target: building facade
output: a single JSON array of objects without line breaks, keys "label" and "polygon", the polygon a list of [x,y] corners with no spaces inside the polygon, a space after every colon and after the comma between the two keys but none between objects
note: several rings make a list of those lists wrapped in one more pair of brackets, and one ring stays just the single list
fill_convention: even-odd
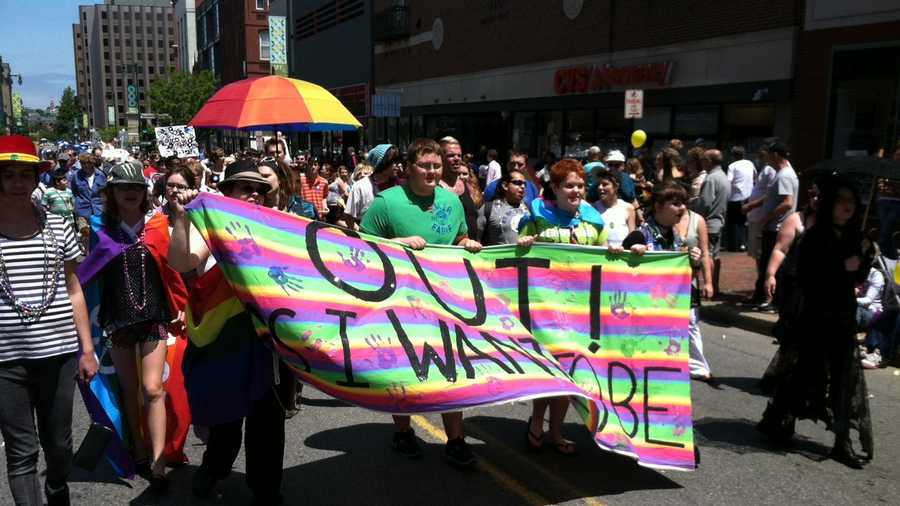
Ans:
[{"label": "building facade", "polygon": [[177,0],[174,5],[177,43],[178,65],[179,70],[190,73],[197,62],[198,56],[197,31],[196,7],[201,3],[200,0]]},{"label": "building facade", "polygon": [[3,61],[0,56],[0,132],[6,133],[10,133],[15,125],[13,105],[12,76],[12,72],[9,63]]},{"label": "building facade", "polygon": [[197,6],[197,36],[199,68],[212,71],[222,85],[245,78],[270,74],[268,26],[269,0],[202,0]]},{"label": "building facade", "polygon": [[822,159],[877,154],[882,151],[889,158],[900,140],[900,4],[890,0],[865,0],[854,2],[835,0],[806,0],[803,29],[799,34],[793,139],[795,146],[795,165],[807,167]]},{"label": "building facade", "polygon": [[[800,20],[792,0],[747,0],[726,8],[701,9],[695,1],[677,0],[666,2],[543,2],[526,7],[508,0],[488,2],[464,1],[451,5],[422,1],[375,0],[375,17],[393,16],[395,26],[376,35],[374,70],[376,94],[399,97],[400,116],[375,120],[371,138],[404,144],[414,137],[453,135],[461,140],[465,150],[520,148],[536,156],[550,150],[557,156],[581,154],[590,145],[627,150],[631,130],[644,128],[655,148],[673,137],[722,144],[741,143],[752,149],[769,136],[788,137],[796,38]],[[644,89],[643,119],[624,118],[624,92],[628,89]]]},{"label": "building facade", "polygon": [[[76,30],[80,29],[81,37],[74,36],[77,81],[80,96],[88,114],[90,128],[97,129],[113,126],[126,129],[135,141],[139,132],[154,125],[153,112],[147,92],[152,82],[174,70],[177,64],[174,11],[169,0],[107,0],[106,4],[79,6],[79,21]],[[83,62],[79,63],[79,51]]]}]

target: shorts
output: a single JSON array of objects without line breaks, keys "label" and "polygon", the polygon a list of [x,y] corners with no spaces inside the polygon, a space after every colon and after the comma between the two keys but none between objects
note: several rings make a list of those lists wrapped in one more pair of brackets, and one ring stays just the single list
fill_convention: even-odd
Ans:
[{"label": "shorts", "polygon": [[143,322],[115,330],[110,334],[107,345],[113,347],[131,349],[138,344],[155,342],[161,340],[165,341],[168,337],[167,325],[156,322]]}]

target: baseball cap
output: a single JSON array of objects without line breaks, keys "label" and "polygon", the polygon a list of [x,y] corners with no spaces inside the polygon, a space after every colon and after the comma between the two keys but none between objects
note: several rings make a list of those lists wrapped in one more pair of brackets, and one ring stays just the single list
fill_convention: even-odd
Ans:
[{"label": "baseball cap", "polygon": [[625,157],[623,153],[619,150],[613,150],[609,152],[609,153],[606,159],[606,163],[613,162],[620,162],[625,163]]},{"label": "baseball cap", "polygon": [[134,160],[127,160],[117,164],[112,167],[107,184],[109,185],[124,184],[146,184],[143,174],[143,164]]},{"label": "baseball cap", "polygon": [[777,154],[783,158],[789,157],[789,150],[786,144],[780,141],[776,141],[771,143],[768,147],[769,153],[773,153]]}]

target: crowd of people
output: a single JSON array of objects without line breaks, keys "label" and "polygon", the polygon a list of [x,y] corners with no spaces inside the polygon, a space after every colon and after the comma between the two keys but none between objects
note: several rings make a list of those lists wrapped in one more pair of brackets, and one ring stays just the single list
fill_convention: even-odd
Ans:
[{"label": "crowd of people", "polygon": [[[687,252],[693,272],[688,334],[691,378],[719,387],[704,353],[698,310],[702,299],[717,295],[718,256],[723,244],[736,251],[746,250],[757,259],[759,274],[755,299],[763,310],[778,306],[782,316],[775,333],[782,345],[765,379],[774,397],[759,429],[781,442],[790,439],[796,417],[825,420],[836,434],[834,458],[853,467],[862,466],[849,441],[849,427],[864,428],[868,413],[860,351],[855,340],[861,325],[874,329],[867,353],[891,354],[895,324],[882,324],[878,275],[871,275],[872,245],[859,234],[860,200],[851,182],[834,177],[817,180],[806,209],[797,212],[800,184],[785,144],[773,139],[750,161],[741,145],[730,148],[728,164],[722,150],[670,140],[660,151],[628,159],[621,150],[588,149],[584,160],[554,158],[550,152],[533,164],[526,152],[512,150],[502,166],[497,151],[488,149],[484,164],[475,164],[456,138],[419,139],[404,147],[384,143],[335,161],[300,151],[292,158],[282,137],[267,140],[261,150],[228,154],[218,147],[201,160],[129,155],[102,149],[50,153],[42,161],[28,138],[6,135],[0,143],[0,271],[0,425],[6,445],[10,486],[17,504],[43,504],[37,471],[38,439],[30,414],[35,411],[48,469],[43,491],[49,504],[68,504],[67,478],[71,459],[72,376],[88,382],[97,371],[82,283],[100,281],[99,321],[109,341],[131,434],[147,434],[131,442],[132,457],[155,488],[167,487],[166,460],[163,454],[166,420],[162,380],[167,334],[187,333],[191,338],[185,360],[185,376],[196,379],[219,371],[201,365],[221,358],[221,346],[240,350],[241,362],[229,365],[229,378],[210,377],[208,381],[229,383],[229,402],[215,392],[188,392],[194,424],[203,428],[206,450],[193,480],[193,493],[205,497],[230,471],[244,439],[248,485],[257,504],[278,504],[280,495],[285,418],[296,412],[297,383],[261,342],[240,337],[254,334],[252,318],[244,309],[220,319],[206,300],[237,300],[198,231],[186,219],[185,205],[206,191],[400,242],[413,250],[430,244],[457,245],[475,254],[485,246],[544,242],[608,247],[612,253],[642,255],[649,251]],[[568,398],[536,399],[525,430],[525,448],[538,452],[546,442],[557,453],[574,456],[578,449],[562,432]],[[477,462],[465,438],[462,412],[443,414],[447,461],[461,468]],[[407,416],[394,416],[391,444],[401,456],[418,457],[423,452]],[[871,430],[862,443],[867,458],[872,456]]]}]

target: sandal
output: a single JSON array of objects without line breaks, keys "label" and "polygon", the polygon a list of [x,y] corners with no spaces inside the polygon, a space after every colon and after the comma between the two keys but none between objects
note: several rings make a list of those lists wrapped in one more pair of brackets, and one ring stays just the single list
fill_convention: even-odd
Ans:
[{"label": "sandal", "polygon": [[135,459],[134,463],[135,469],[135,473],[139,475],[144,476],[151,474],[151,468],[150,461],[149,457],[143,457],[145,458]]},{"label": "sandal", "polygon": [[[542,449],[543,443],[543,432],[539,434],[534,434],[531,430],[532,417],[529,417],[526,427],[525,442],[525,446],[527,451],[532,452],[538,452]],[[537,440],[537,443],[532,442]]]},{"label": "sandal", "polygon": [[563,439],[564,440],[555,441],[553,444],[554,451],[560,455],[571,456],[577,455],[577,451],[576,446],[574,442]]}]

